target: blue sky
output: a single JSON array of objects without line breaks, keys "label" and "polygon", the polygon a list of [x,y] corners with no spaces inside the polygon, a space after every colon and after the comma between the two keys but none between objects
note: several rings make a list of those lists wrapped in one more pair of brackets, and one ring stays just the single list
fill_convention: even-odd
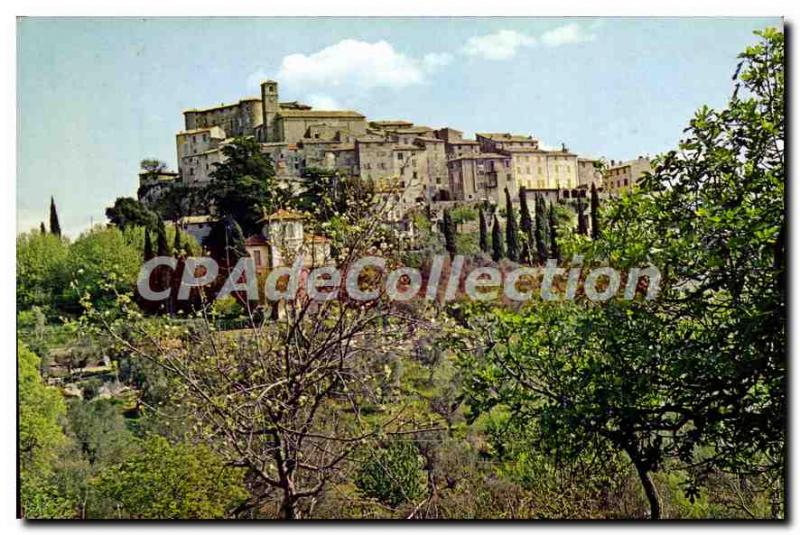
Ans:
[{"label": "blue sky", "polygon": [[449,126],[471,133],[478,131],[507,131],[531,134],[547,146],[564,144],[578,153],[622,160],[673,148],[694,110],[703,104],[721,107],[728,97],[737,54],[754,39],[753,30],[782,24],[780,19],[724,18],[662,19],[494,18],[302,18],[20,19],[18,30],[18,231],[27,230],[47,218],[50,194],[56,198],[63,227],[70,236],[104,219],[104,210],[117,196],[136,196],[138,163],[143,157],[156,157],[175,167],[174,135],[182,126],[182,109],[209,106],[258,94],[258,80],[271,77],[279,80],[281,100],[302,100],[319,106],[357,109],[372,119],[400,118],[431,126]]}]

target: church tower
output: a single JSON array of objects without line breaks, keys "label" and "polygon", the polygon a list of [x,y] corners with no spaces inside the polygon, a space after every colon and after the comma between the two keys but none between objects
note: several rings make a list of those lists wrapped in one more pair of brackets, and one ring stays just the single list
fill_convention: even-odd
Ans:
[{"label": "church tower", "polygon": [[262,117],[262,126],[264,134],[264,138],[262,141],[266,142],[279,141],[276,129],[276,116],[279,111],[278,92],[278,83],[272,80],[268,80],[261,83]]}]

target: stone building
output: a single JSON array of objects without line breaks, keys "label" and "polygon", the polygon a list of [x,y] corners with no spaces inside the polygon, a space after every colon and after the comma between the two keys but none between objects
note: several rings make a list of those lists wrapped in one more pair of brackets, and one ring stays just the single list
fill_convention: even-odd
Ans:
[{"label": "stone building", "polygon": [[245,244],[248,251],[253,258],[258,271],[273,269],[280,266],[292,265],[300,254],[303,258],[303,267],[318,267],[326,264],[331,261],[330,242],[327,238],[306,233],[304,226],[305,215],[297,212],[281,209],[263,218],[262,236],[252,236],[247,239]]},{"label": "stone building", "polygon": [[580,158],[562,145],[561,149],[545,149],[534,136],[504,132],[476,134],[474,139],[465,139],[462,131],[449,127],[433,128],[400,119],[368,121],[364,114],[348,110],[318,110],[297,101],[280,101],[277,81],[265,81],[260,86],[261,96],[241,99],[238,103],[184,111],[185,129],[176,135],[178,174],[151,187],[153,196],[176,181],[205,186],[210,180],[215,164],[225,160],[221,149],[236,136],[251,136],[261,144],[262,151],[270,156],[279,180],[302,189],[306,172],[310,167],[334,170],[344,176],[374,181],[381,196],[392,200],[394,208],[388,218],[401,224],[408,210],[425,206],[433,208],[459,202],[487,201],[496,204],[503,204],[506,187],[516,203],[520,189],[568,197],[592,184],[616,191],[629,187],[643,171],[639,161],[613,166],[605,177],[594,167],[595,159]]},{"label": "stone building", "polygon": [[605,173],[605,191],[609,193],[615,194],[632,189],[643,175],[652,171],[651,161],[649,157],[640,156],[636,159],[622,162],[616,162],[612,160]]},{"label": "stone building", "polygon": [[512,159],[508,154],[492,153],[478,153],[452,158],[447,163],[449,172],[451,200],[469,202],[487,201],[494,204],[504,203],[504,191],[507,186],[513,197],[517,194],[513,172],[511,166]]},{"label": "stone building", "polygon": [[604,189],[605,183],[603,172],[599,167],[601,160],[594,158],[589,158],[579,157],[577,161],[578,169],[578,187],[588,189],[593,185],[597,188]]},{"label": "stone building", "polygon": [[189,185],[207,183],[210,179],[210,174],[214,171],[213,163],[222,161],[221,147],[227,138],[226,133],[218,124],[179,132],[176,136],[177,156],[179,174],[182,181]]}]

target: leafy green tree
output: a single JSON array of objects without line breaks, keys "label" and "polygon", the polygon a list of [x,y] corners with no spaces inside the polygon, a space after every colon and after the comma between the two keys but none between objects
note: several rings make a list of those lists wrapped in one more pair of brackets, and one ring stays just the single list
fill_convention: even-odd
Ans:
[{"label": "leafy green tree", "polygon": [[180,443],[173,445],[160,436],[151,436],[141,442],[141,451],[127,458],[121,463],[103,470],[95,482],[95,489],[101,500],[107,503],[103,510],[113,512],[111,518],[154,519],[215,519],[226,518],[248,496],[242,485],[243,473],[241,469],[226,467],[217,456],[205,446]]},{"label": "leafy green tree", "polygon": [[515,262],[519,260],[520,251],[519,244],[518,228],[514,209],[508,189],[505,189],[506,205],[506,225],[505,229],[506,239],[506,246],[507,256],[510,260]]},{"label": "leafy green tree", "polygon": [[[705,479],[713,468],[740,474],[768,474],[773,495],[781,496],[785,465],[786,370],[785,365],[785,211],[783,34],[772,28],[759,33],[761,41],[745,50],[736,74],[737,86],[727,107],[719,112],[702,107],[692,120],[680,148],[657,158],[654,170],[633,193],[609,203],[602,234],[582,251],[594,261],[609,259],[618,270],[649,264],[662,267],[658,300],[613,298],[604,305],[583,300],[544,304],[522,314],[500,311],[483,320],[492,336],[485,353],[463,353],[464,362],[476,379],[467,388],[478,411],[500,404],[513,409],[516,420],[535,422],[540,429],[539,442],[560,458],[573,458],[590,447],[598,451],[611,447],[626,454],[636,470],[653,519],[661,518],[664,506],[653,476],[669,463],[686,467],[685,490],[690,501],[696,498]],[[772,516],[782,516],[781,500],[777,500]]]},{"label": "leafy green tree", "polygon": [[118,197],[113,206],[107,208],[105,213],[110,223],[123,230],[128,226],[140,226],[152,230],[156,228],[158,216],[154,213],[146,208],[142,203],[135,199],[128,197]]},{"label": "leafy green tree", "polygon": [[62,275],[64,271],[64,265],[69,249],[69,245],[67,241],[56,235],[33,231],[17,235],[16,248],[17,304],[19,310],[25,309],[32,306],[38,306],[46,309],[56,304],[54,296],[62,292]]},{"label": "leafy green tree", "polygon": [[450,210],[446,209],[444,211],[442,223],[442,229],[445,243],[445,247],[448,253],[452,256],[457,255],[455,233],[455,225],[451,217]]},{"label": "leafy green tree", "polygon": [[22,516],[28,518],[62,518],[71,516],[71,504],[59,496],[56,487],[52,481],[53,465],[61,450],[67,443],[67,439],[59,422],[65,414],[65,405],[61,395],[57,389],[46,386],[41,378],[39,370],[39,357],[19,342],[17,346],[18,368],[18,440],[19,448],[18,453],[20,477],[20,500]]},{"label": "leafy green tree", "polygon": [[274,179],[275,173],[270,157],[262,152],[260,144],[253,139],[240,137],[225,145],[221,150],[225,159],[222,163],[214,163],[215,168],[211,175],[213,180],[206,189],[207,197],[221,218],[230,217],[238,221],[246,235],[258,232],[262,217],[286,201],[277,188]]},{"label": "leafy green tree", "polygon": [[55,203],[53,198],[51,195],[50,214],[50,230],[51,234],[61,237],[61,229],[58,215]]},{"label": "leafy green tree", "polygon": [[497,215],[494,215],[494,220],[492,230],[492,257],[495,262],[499,262],[505,255],[503,240],[503,236]]},{"label": "leafy green tree", "polygon": [[69,248],[60,277],[60,283],[62,290],[59,305],[65,312],[78,312],[82,310],[81,299],[85,296],[89,296],[95,306],[104,308],[113,304],[118,293],[130,292],[134,286],[141,265],[142,245],[130,243],[127,235],[115,227],[105,228],[97,226],[81,235]]},{"label": "leafy green tree", "polygon": [[354,480],[356,485],[364,496],[373,498],[386,505],[393,507],[418,499],[424,490],[424,481],[421,458],[417,449],[413,442],[400,440],[394,440],[384,447],[371,450],[359,467]]},{"label": "leafy green tree", "polygon": [[488,230],[486,218],[483,206],[479,210],[479,245],[481,252],[485,253],[489,253],[488,234]]},{"label": "leafy green tree", "polygon": [[108,399],[97,399],[89,401],[79,399],[70,402],[67,412],[69,424],[69,433],[78,447],[92,465],[114,463],[125,457],[130,450],[133,437],[126,427],[124,420],[116,403]]}]

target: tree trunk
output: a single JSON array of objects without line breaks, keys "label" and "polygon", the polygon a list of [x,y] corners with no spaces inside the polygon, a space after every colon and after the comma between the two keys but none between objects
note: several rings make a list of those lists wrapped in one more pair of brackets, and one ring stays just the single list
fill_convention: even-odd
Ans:
[{"label": "tree trunk", "polygon": [[280,513],[280,518],[287,520],[293,520],[297,518],[295,509],[294,505],[294,501],[291,496],[285,496],[281,504]]},{"label": "tree trunk", "polygon": [[640,459],[634,446],[625,446],[624,449],[628,455],[635,467],[639,476],[640,481],[650,506],[650,520],[660,520],[662,511],[660,498],[648,469]]},{"label": "tree trunk", "polygon": [[653,520],[657,520],[661,519],[661,503],[655,486],[651,476],[647,469],[638,463],[635,463],[639,477],[649,503],[651,512],[650,519]]}]

